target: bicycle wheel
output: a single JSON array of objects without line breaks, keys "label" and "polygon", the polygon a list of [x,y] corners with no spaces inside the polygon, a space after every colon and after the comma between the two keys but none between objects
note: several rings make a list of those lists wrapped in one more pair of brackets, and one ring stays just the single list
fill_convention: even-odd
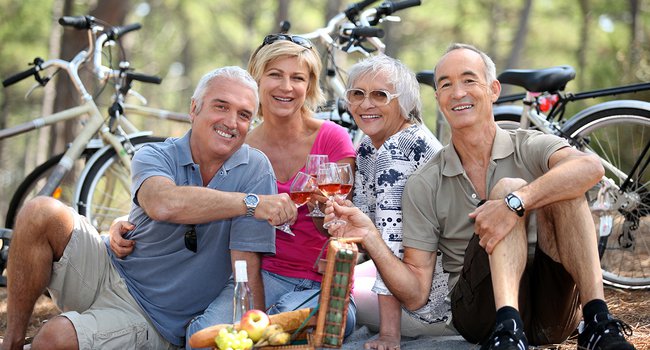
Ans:
[{"label": "bicycle wheel", "polygon": [[499,127],[505,130],[517,130],[520,126],[520,115],[501,113],[497,114],[495,111],[494,118]]},{"label": "bicycle wheel", "polygon": [[[26,201],[36,196],[39,190],[44,186],[47,179],[54,168],[63,156],[63,154],[58,154],[43,163],[37,167],[21,182],[11,199],[6,216],[5,226],[12,229],[15,223],[16,215]],[[52,196],[66,204],[71,205],[74,191],[73,175],[68,173]]]},{"label": "bicycle wheel", "polygon": [[[76,203],[78,212],[82,215],[86,216],[90,223],[94,225],[100,233],[107,233],[110,226],[114,219],[128,214],[131,206],[130,186],[131,182],[131,174],[130,169],[124,168],[113,148],[106,148],[103,154],[91,164],[86,176],[83,180]],[[148,143],[165,141],[165,138],[155,137],[138,137],[130,140],[136,150]]]},{"label": "bicycle wheel", "polygon": [[[600,238],[601,266],[605,283],[623,288],[638,289],[650,287],[650,193],[650,171],[646,164],[649,154],[642,160],[640,169],[632,177],[633,182],[624,193],[613,190],[611,203],[614,210],[609,212],[612,216],[611,233]],[[591,150],[623,172],[629,174],[638,158],[642,156],[644,148],[650,141],[650,109],[629,107],[612,107],[589,114],[567,124],[564,131],[573,139],[584,142],[584,146]],[[602,182],[586,194],[592,208]],[[606,177],[612,179],[619,188],[625,179],[606,169]],[[594,215],[596,227],[600,224],[600,215]]]}]

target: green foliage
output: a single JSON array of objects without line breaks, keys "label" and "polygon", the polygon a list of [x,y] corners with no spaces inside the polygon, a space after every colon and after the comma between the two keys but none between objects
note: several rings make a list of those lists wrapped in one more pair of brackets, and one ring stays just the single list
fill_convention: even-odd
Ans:
[{"label": "green foliage", "polygon": [[[183,112],[188,110],[190,97],[197,80],[207,71],[222,65],[246,65],[249,56],[266,34],[278,31],[275,15],[278,7],[278,0],[259,0],[254,2],[241,0],[143,0],[132,2],[132,10],[126,22],[141,22],[143,29],[123,37],[128,59],[136,71],[162,76],[163,82],[159,87],[136,83],[134,88],[148,99],[151,106]],[[415,71],[431,69],[449,44],[458,41],[473,43],[492,55],[499,71],[504,69],[512,50],[513,41],[520,28],[520,14],[526,0],[501,1],[495,0],[423,0],[422,6],[401,11],[402,22],[381,24],[391,35],[386,40],[388,49]],[[650,34],[649,0],[640,0],[638,35],[641,44],[637,56],[632,56],[629,1],[590,0],[589,5],[585,66],[579,73],[586,89],[591,89],[650,80],[649,40]],[[580,37],[583,15],[578,2],[554,0],[534,0],[527,33],[519,61],[512,68],[538,68],[566,64],[578,66],[578,51],[582,43]],[[27,68],[27,63],[37,56],[47,58],[50,32],[58,29],[52,10],[54,0],[0,0],[0,76],[4,78]],[[324,13],[327,0],[289,1],[288,19],[294,33],[306,33],[325,25]],[[1,92],[0,103],[8,101],[11,113],[7,125],[15,125],[39,114],[40,109],[40,93],[25,102],[22,96],[33,82],[24,81]],[[433,91],[425,87],[422,92],[426,124],[434,130],[436,111]],[[180,135],[188,126],[155,122],[133,121],[147,128],[154,128],[162,135]],[[75,4],[76,14],[83,14],[97,0],[77,0]],[[23,154],[27,149],[4,140],[5,147],[18,147],[2,153]],[[341,60],[344,69],[361,57],[356,55]],[[649,93],[632,96],[648,101]],[[570,83],[569,89],[577,90],[576,83]],[[343,7],[353,2],[346,0]]]}]

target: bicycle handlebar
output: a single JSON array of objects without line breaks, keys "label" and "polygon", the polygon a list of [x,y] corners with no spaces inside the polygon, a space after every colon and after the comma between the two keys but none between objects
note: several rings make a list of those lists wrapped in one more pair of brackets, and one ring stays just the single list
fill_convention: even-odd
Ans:
[{"label": "bicycle handlebar", "polygon": [[356,22],[360,13],[367,7],[372,4],[379,0],[364,0],[357,3],[354,3],[349,6],[344,11],[344,13],[347,19],[352,22]]},{"label": "bicycle handlebar", "polygon": [[377,9],[377,16],[387,16],[392,14],[400,10],[421,5],[421,0],[407,0],[400,2],[393,2],[387,1],[381,4]]},{"label": "bicycle handlebar", "polygon": [[15,74],[2,81],[3,87],[6,87],[16,83],[33,75],[37,75],[37,72],[41,69],[38,66],[32,67],[25,71],[18,73]]},{"label": "bicycle handlebar", "polygon": [[[373,27],[387,16],[392,14],[397,11],[407,8],[420,5],[422,0],[407,0],[400,2],[384,1],[379,7],[363,10],[378,0],[365,0],[350,5],[347,9],[331,18],[325,27],[317,29],[312,32],[300,34],[300,36],[313,40],[318,38],[323,44],[333,46],[345,52],[359,51],[366,55],[373,51],[372,49],[367,49],[360,45],[360,41],[367,41],[378,51],[383,52],[385,46],[382,41],[378,39],[384,36],[383,29]],[[337,43],[333,36],[339,35],[341,40]]]},{"label": "bicycle handlebar", "polygon": [[126,72],[127,81],[128,80],[134,80],[144,82],[146,83],[159,84],[162,82],[162,78],[155,76],[148,75],[140,73],[128,72]]},{"label": "bicycle handlebar", "polygon": [[133,23],[125,26],[121,26],[113,27],[107,34],[107,41],[110,40],[115,40],[127,33],[133,31],[138,30],[142,27],[140,23]]},{"label": "bicycle handlebar", "polygon": [[49,81],[49,77],[41,77],[39,72],[54,67],[64,70],[82,95],[87,93],[82,81],[78,77],[78,71],[83,63],[87,62],[92,54],[92,69],[99,81],[103,82],[111,78],[122,78],[124,83],[117,87],[117,92],[123,95],[128,93],[133,80],[149,83],[160,84],[161,78],[144,74],[131,72],[125,68],[113,69],[102,64],[102,49],[106,43],[116,40],[125,34],[142,28],[138,22],[124,26],[115,26],[105,30],[100,20],[92,16],[65,16],[58,19],[60,25],[88,31],[89,48],[79,52],[74,58],[69,61],[58,59],[52,59],[44,61],[40,58],[33,59],[33,67],[9,77],[2,81],[4,88],[27,78],[33,76],[38,83],[43,86]]},{"label": "bicycle handlebar", "polygon": [[374,27],[359,27],[355,28],[346,28],[342,30],[342,33],[349,36],[357,38],[374,37],[379,38],[383,38],[385,33],[383,29]]},{"label": "bicycle handlebar", "polygon": [[58,19],[58,23],[63,26],[67,26],[82,30],[87,30],[92,28],[96,22],[96,19],[92,16],[64,16]]}]

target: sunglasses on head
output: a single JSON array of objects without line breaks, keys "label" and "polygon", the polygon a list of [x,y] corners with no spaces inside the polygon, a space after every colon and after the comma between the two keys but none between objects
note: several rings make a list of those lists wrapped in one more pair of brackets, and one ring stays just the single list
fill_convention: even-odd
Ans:
[{"label": "sunglasses on head", "polygon": [[360,105],[367,97],[374,106],[384,106],[389,104],[391,100],[399,96],[399,94],[392,94],[385,90],[374,90],[367,92],[361,89],[348,89],[345,94],[346,99],[349,104],[354,105]]},{"label": "sunglasses on head", "polygon": [[189,250],[195,253],[197,252],[197,236],[195,228],[195,225],[190,225],[189,224],[188,229],[185,233],[184,238],[185,247]]},{"label": "sunglasses on head", "polygon": [[290,41],[307,49],[311,49],[313,45],[308,39],[298,36],[286,34],[270,34],[265,37],[263,41],[262,46],[268,45],[273,43],[277,41]]}]

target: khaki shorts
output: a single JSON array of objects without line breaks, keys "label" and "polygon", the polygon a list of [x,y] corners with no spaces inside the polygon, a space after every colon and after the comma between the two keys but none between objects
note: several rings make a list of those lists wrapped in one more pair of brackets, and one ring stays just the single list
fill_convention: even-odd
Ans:
[{"label": "khaki shorts", "polygon": [[53,264],[53,271],[48,289],[53,300],[63,312],[62,315],[71,321],[76,331],[80,349],[178,349],[160,335],[137,303],[130,294],[123,280],[111,262],[104,243],[94,227],[84,218],[71,209],[75,224],[70,240],[64,251],[62,258]]},{"label": "khaki shorts", "polygon": [[[571,276],[560,263],[554,261],[537,247],[533,260],[529,262],[520,282],[519,297],[519,309],[524,325],[524,330],[530,345],[539,345],[561,343],[574,332],[581,318],[578,290]],[[460,277],[451,293],[452,317],[454,326],[465,339],[473,343],[483,342],[490,335],[496,319],[496,314],[488,256],[484,249],[479,244],[479,235],[474,235],[466,249],[463,269]]]}]

